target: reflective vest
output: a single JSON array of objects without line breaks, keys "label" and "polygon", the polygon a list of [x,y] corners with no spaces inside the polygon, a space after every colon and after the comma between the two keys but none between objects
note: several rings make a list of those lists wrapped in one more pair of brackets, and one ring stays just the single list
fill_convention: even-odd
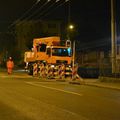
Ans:
[{"label": "reflective vest", "polygon": [[13,61],[9,60],[7,62],[7,68],[13,68],[14,66],[14,65]]}]

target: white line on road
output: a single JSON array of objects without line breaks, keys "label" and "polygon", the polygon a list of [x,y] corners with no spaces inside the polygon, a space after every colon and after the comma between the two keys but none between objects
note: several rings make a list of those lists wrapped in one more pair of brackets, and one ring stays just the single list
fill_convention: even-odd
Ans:
[{"label": "white line on road", "polygon": [[18,75],[9,75],[5,74],[7,75],[0,75],[0,78],[33,78],[30,76]]},{"label": "white line on road", "polygon": [[68,91],[56,88],[46,86],[38,84],[31,82],[25,82],[25,83],[35,86],[37,86],[49,89],[58,91],[62,92],[76,95],[81,96],[83,96],[83,94],[78,93],[70,91]]}]

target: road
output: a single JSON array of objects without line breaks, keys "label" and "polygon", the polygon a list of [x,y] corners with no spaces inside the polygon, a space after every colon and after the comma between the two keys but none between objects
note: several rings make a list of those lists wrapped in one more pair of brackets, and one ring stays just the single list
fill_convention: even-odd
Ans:
[{"label": "road", "polygon": [[4,72],[0,72],[0,120],[120,120],[120,91],[109,89],[101,88],[90,86],[80,85],[76,85],[70,84],[66,82],[50,81],[46,81],[45,83],[44,79],[37,78],[29,76],[24,73],[21,73],[17,72],[12,74],[14,75],[8,75]]}]

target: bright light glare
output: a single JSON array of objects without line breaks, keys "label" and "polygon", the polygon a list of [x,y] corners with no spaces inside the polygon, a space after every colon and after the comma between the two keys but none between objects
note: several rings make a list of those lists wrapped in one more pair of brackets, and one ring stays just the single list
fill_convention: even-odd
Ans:
[{"label": "bright light glare", "polygon": [[73,25],[69,25],[69,29],[73,29],[75,27]]},{"label": "bright light glare", "polygon": [[50,66],[53,68],[56,66],[52,65]]}]

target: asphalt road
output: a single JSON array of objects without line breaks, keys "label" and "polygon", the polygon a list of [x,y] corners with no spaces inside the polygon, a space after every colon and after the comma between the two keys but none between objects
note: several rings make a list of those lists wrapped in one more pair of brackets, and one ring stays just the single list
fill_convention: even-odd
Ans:
[{"label": "asphalt road", "polygon": [[37,79],[33,77],[31,77],[23,73],[21,73],[17,72],[12,75],[8,75],[4,72],[0,72],[0,120],[120,120],[120,91],[109,89],[93,87],[94,86],[76,85],[70,84],[66,82],[51,81],[45,82],[41,79]]}]

